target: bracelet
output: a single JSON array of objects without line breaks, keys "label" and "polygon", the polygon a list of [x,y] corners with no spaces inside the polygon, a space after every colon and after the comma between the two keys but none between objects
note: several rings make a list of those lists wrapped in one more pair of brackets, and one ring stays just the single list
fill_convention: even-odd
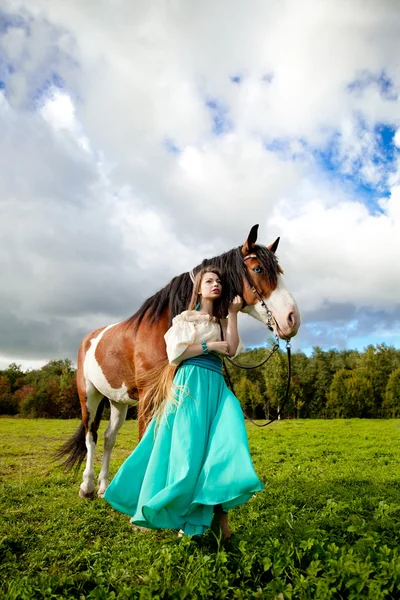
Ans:
[{"label": "bracelet", "polygon": [[202,343],[201,341],[201,344],[203,352],[204,355],[208,355],[209,353],[208,349],[207,344],[204,340]]}]

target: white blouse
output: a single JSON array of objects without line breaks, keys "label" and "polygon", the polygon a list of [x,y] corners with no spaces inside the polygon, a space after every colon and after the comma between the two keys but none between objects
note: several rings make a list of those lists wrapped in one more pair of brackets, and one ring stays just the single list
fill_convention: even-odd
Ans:
[{"label": "white blouse", "polygon": [[[187,310],[173,318],[172,325],[165,334],[164,338],[166,342],[168,359],[170,364],[177,366],[181,362],[179,358],[184,353],[188,346],[203,342],[221,341],[221,333],[219,324],[217,319],[207,314],[201,314],[197,311],[193,310]],[[239,337],[239,344],[235,356],[242,352],[245,347]]]}]

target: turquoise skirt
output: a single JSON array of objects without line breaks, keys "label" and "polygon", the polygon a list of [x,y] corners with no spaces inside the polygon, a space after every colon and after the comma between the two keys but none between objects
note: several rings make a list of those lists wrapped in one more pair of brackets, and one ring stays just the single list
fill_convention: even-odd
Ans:
[{"label": "turquoise skirt", "polygon": [[174,378],[176,402],[168,401],[162,417],[157,424],[153,418],[139,444],[123,464],[106,490],[104,497],[115,509],[130,516],[133,524],[153,529],[164,528],[180,529],[190,535],[201,535],[211,524],[215,505],[221,505],[225,511],[245,503],[257,491],[262,489],[263,485],[255,474],[250,455],[243,414],[238,400],[226,385],[222,373],[222,364],[220,358],[211,355],[189,359],[181,364]]}]

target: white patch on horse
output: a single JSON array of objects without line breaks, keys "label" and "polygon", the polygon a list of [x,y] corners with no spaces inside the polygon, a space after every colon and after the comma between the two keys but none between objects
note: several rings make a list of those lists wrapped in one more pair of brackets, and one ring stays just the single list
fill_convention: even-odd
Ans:
[{"label": "white patch on horse", "polygon": [[111,453],[115,443],[118,432],[125,421],[128,407],[127,403],[119,403],[111,402],[111,411],[109,423],[104,436],[104,451],[101,469],[98,479],[98,496],[102,497],[108,485],[109,473],[109,466]]},{"label": "white patch on horse", "polygon": [[[278,277],[277,287],[265,301],[275,320],[276,324],[274,330],[278,327],[276,333],[283,338],[295,336],[300,326],[300,314],[296,303],[293,297],[284,285],[281,276]],[[255,305],[247,306],[242,311],[246,313],[266,324],[267,320],[267,315],[266,311],[261,304],[261,302],[257,302]]]},{"label": "white patch on horse", "polygon": [[117,324],[114,324],[107,327],[95,338],[91,339],[91,345],[85,356],[84,365],[84,374],[87,388],[89,383],[92,383],[99,392],[110,400],[117,402],[126,402],[130,404],[135,404],[138,402],[129,397],[127,386],[123,383],[120,388],[112,388],[104,374],[100,365],[96,359],[95,354],[97,346],[105,332],[106,332]]}]

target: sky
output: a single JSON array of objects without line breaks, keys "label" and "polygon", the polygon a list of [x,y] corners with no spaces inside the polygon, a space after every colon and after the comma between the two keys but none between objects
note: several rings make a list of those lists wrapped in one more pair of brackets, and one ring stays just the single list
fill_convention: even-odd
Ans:
[{"label": "sky", "polygon": [[[278,254],[286,286],[297,300],[302,316],[302,327],[293,342],[294,350],[362,348],[383,342],[400,348],[400,60],[400,5],[398,0],[219,0],[134,0],[2,0],[0,11],[0,369],[14,361],[28,369],[54,358],[75,358],[80,339],[92,329],[130,317],[147,297],[165,285],[172,277],[245,241],[252,226],[259,222],[259,242],[268,246],[280,235]],[[248,347],[265,343],[266,331],[262,324],[243,314],[240,319],[241,336]]]}]

